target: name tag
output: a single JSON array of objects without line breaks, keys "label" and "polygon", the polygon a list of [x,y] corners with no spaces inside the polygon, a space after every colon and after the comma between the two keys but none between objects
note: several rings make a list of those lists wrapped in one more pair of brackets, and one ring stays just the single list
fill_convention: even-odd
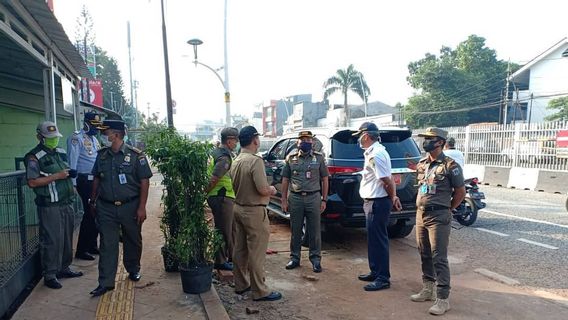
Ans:
[{"label": "name tag", "polygon": [[118,175],[120,184],[126,184],[127,182],[127,180],[125,174],[121,173],[123,174],[120,174]]}]

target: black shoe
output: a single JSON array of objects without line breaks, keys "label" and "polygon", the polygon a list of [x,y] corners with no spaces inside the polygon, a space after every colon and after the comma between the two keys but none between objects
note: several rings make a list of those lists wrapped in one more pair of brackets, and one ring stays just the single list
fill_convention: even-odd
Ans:
[{"label": "black shoe", "polygon": [[75,254],[75,258],[79,259],[84,260],[92,261],[95,260],[95,257],[86,252],[83,252],[79,253],[79,252]]},{"label": "black shoe", "polygon": [[95,255],[99,255],[100,253],[99,249],[95,247],[96,248],[93,248],[87,251],[90,254]]},{"label": "black shoe", "polygon": [[321,263],[318,261],[313,263],[313,272],[317,273],[321,273],[322,271]]},{"label": "black shoe", "polygon": [[55,278],[54,279],[44,280],[44,285],[48,287],[49,288],[54,289],[58,289],[62,288],[62,286],[60,282]]},{"label": "black shoe", "polygon": [[282,294],[280,292],[274,291],[268,295],[264,297],[256,299],[253,299],[253,301],[274,301],[278,300],[282,298]]},{"label": "black shoe", "polygon": [[132,272],[134,273],[129,273],[129,279],[135,282],[138,282],[141,278],[141,274],[138,272]]},{"label": "black shoe", "polygon": [[239,295],[241,295],[245,293],[250,291],[251,289],[250,285],[249,287],[246,288],[242,290],[235,290],[235,293]]},{"label": "black shoe", "polygon": [[376,281],[374,281],[368,284],[369,285],[364,286],[364,290],[367,291],[377,291],[386,289],[390,288],[390,283],[388,282]]},{"label": "black shoe", "polygon": [[298,261],[291,260],[286,264],[285,269],[289,270],[294,269],[300,266],[300,262]]},{"label": "black shoe", "polygon": [[372,282],[376,280],[377,276],[372,273],[367,273],[369,274],[363,274],[358,276],[358,279],[362,281]]},{"label": "black shoe", "polygon": [[60,278],[74,278],[83,276],[83,273],[79,271],[72,271],[71,269],[67,269],[67,270],[57,273],[57,277]]},{"label": "black shoe", "polygon": [[224,262],[226,263],[219,264],[215,264],[214,267],[216,269],[221,270],[225,270],[232,271],[233,269],[233,264],[229,262]]},{"label": "black shoe", "polygon": [[105,294],[106,292],[114,290],[114,287],[104,287],[99,285],[97,288],[90,292],[90,294],[94,297],[100,296]]}]

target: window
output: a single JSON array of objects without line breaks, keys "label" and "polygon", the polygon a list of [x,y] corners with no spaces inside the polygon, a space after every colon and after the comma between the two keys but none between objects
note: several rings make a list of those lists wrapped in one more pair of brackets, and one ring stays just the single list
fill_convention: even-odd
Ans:
[{"label": "window", "polygon": [[269,157],[276,160],[284,160],[286,155],[287,148],[286,148],[288,144],[288,138],[277,143],[270,152],[270,153]]}]

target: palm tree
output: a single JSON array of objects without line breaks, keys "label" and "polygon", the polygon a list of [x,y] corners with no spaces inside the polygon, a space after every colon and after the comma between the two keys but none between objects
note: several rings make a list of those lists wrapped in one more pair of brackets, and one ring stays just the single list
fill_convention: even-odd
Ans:
[{"label": "palm tree", "polygon": [[348,105],[348,92],[351,91],[355,93],[367,104],[367,99],[370,94],[369,88],[361,72],[357,71],[351,63],[346,70],[338,69],[336,74],[325,81],[322,87],[325,89],[324,96],[324,101],[328,101],[329,96],[339,91],[341,92],[344,98],[344,108],[346,115],[344,123],[344,126],[347,126],[350,116]]}]

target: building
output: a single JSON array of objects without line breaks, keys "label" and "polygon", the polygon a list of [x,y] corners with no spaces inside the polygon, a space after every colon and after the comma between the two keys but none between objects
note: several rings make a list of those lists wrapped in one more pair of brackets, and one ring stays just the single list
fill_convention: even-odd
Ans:
[{"label": "building", "polygon": [[193,140],[200,141],[204,141],[211,142],[220,140],[220,132],[225,126],[224,121],[219,122],[215,122],[210,120],[206,120],[196,125],[194,131],[189,132],[188,137]]},{"label": "building", "polygon": [[262,132],[265,137],[274,137],[281,136],[284,131],[284,127],[287,123],[288,119],[293,112],[293,105],[300,102],[307,101],[311,101],[311,94],[304,94],[302,95],[295,95],[279,100],[270,100],[269,103],[265,103],[262,108]]},{"label": "building", "polygon": [[326,118],[328,109],[328,104],[321,102],[301,101],[293,105],[293,112],[290,116],[287,123],[285,132],[291,132],[303,128],[313,127],[317,127],[319,118],[320,119]]},{"label": "building", "polygon": [[507,124],[513,121],[540,122],[544,121],[545,117],[557,111],[547,109],[548,103],[553,99],[568,95],[568,36],[561,40],[530,61],[509,77],[510,98],[506,114]]}]

